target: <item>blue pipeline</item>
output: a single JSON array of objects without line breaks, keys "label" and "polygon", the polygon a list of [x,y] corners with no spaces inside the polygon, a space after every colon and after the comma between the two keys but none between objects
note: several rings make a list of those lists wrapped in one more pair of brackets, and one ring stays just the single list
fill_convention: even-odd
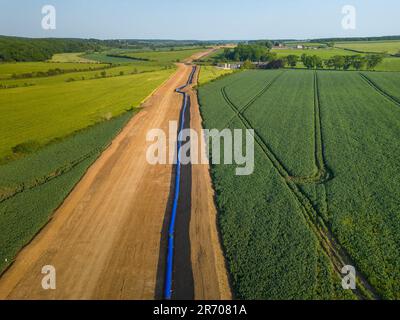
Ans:
[{"label": "blue pipeline", "polygon": [[185,115],[188,103],[188,97],[186,93],[182,91],[185,87],[191,84],[197,67],[193,67],[192,71],[186,84],[176,89],[176,93],[177,92],[183,95],[183,106],[181,112],[181,121],[179,130],[178,134],[177,149],[177,160],[175,182],[175,186],[171,219],[169,226],[168,235],[168,242],[167,261],[166,272],[165,285],[164,298],[170,300],[172,297],[173,268],[174,248],[174,238],[176,217],[177,213],[180,190],[181,176],[180,178],[181,169],[180,152],[182,144],[180,137],[185,125]]}]

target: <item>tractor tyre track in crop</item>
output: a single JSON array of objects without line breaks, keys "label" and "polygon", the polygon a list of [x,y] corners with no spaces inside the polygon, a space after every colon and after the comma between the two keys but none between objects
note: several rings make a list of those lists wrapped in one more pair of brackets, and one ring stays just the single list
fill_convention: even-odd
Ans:
[{"label": "tractor tyre track in crop", "polygon": [[[321,177],[319,182],[315,184],[316,192],[318,193],[318,188],[320,189],[321,195],[321,210],[327,217],[328,213],[328,207],[326,190],[326,186],[325,184],[328,180],[333,179],[333,175],[326,162],[325,156],[324,143],[322,128],[321,106],[320,93],[319,89],[318,74],[316,70],[314,73],[314,131],[315,135],[314,139],[315,143],[315,162],[318,171],[317,176]],[[325,223],[327,222],[325,219]]]},{"label": "tractor tyre track in crop", "polygon": [[242,114],[251,106],[262,96],[266,93],[271,86],[278,80],[278,78],[282,76],[285,71],[284,71],[282,72],[281,72],[275,77],[266,84],[263,88],[242,107],[237,109],[239,109],[239,110],[227,123],[224,127],[229,127],[232,122],[237,117],[238,113]]}]

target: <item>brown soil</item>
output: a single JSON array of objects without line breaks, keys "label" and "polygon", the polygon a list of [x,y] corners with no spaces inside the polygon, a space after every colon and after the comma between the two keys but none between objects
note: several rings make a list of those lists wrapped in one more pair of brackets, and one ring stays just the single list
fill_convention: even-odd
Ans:
[{"label": "brown soil", "polygon": [[[190,227],[192,266],[195,290],[195,299],[205,300],[232,299],[224,258],[220,244],[217,223],[217,212],[214,201],[214,192],[211,181],[209,170],[209,165],[198,164],[192,166],[192,195],[191,199],[192,207]],[[196,91],[190,89],[188,92],[190,96],[191,104],[191,128],[195,130],[200,138],[201,137],[202,121]],[[200,68],[198,68],[194,78],[194,83],[197,83]],[[201,150],[199,145],[199,149],[205,156],[205,149]]]}]

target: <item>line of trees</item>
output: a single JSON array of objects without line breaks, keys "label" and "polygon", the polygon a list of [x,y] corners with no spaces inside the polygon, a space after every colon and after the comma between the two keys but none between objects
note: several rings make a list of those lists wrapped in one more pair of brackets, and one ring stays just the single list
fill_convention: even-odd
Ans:
[{"label": "line of trees", "polygon": [[225,49],[222,55],[222,61],[244,61],[261,62],[265,62],[273,60],[275,56],[274,54],[270,53],[268,47],[257,44],[253,45],[240,44],[232,50],[228,48]]},{"label": "line of trees", "polygon": [[324,68],[324,67],[337,70],[348,70],[352,68],[356,70],[366,69],[371,70],[375,68],[379,64],[383,61],[384,57],[383,55],[375,54],[370,54],[365,56],[359,55],[348,55],[344,56],[340,55],[336,55],[328,59],[324,60],[317,56],[310,56],[305,54],[301,56],[301,60],[306,68],[311,69],[317,68],[320,69]]},{"label": "line of trees", "polygon": [[344,56],[340,55],[336,55],[328,59],[323,60],[320,56],[314,55],[308,55],[304,54],[299,58],[295,55],[290,55],[283,58],[285,65],[292,67],[296,67],[298,62],[301,61],[306,68],[311,69],[322,69],[325,67],[330,69],[341,70],[348,70],[352,68],[356,70],[366,69],[371,70],[373,69],[383,61],[384,57],[383,55],[375,54],[370,54],[365,56],[359,55],[348,55]]},{"label": "line of trees", "polygon": [[278,57],[276,53],[269,50],[266,44],[260,46],[260,41],[255,44],[240,44],[233,49],[226,48],[223,53],[218,59],[220,62],[235,61],[245,62],[243,68],[256,68],[254,62],[258,63],[258,68],[274,69],[286,67],[284,66],[296,67],[299,61],[301,61],[307,69],[321,69],[326,68],[340,70],[348,70],[352,68],[356,70],[366,69],[370,70],[374,68],[383,61],[384,55],[380,54],[356,55],[336,55],[328,59],[323,59],[317,55],[311,55],[303,54],[300,58],[296,55],[289,55],[285,57]]},{"label": "line of trees", "polygon": [[273,48],[274,44],[272,41],[268,40],[253,40],[248,42],[249,45],[255,45],[265,47],[269,50]]},{"label": "line of trees", "polygon": [[[309,55],[303,54],[300,58],[296,55],[290,55],[278,58],[275,54],[271,54],[271,57],[267,64],[259,66],[262,68],[269,69],[276,69],[288,66],[295,68],[300,60],[307,69],[323,69],[325,68],[339,70],[348,70],[352,68],[356,70],[360,70],[364,69],[371,70],[383,61],[384,55],[372,54],[364,56],[360,55],[345,56],[337,55],[325,60],[316,55]],[[250,67],[250,64],[246,65]]]},{"label": "line of trees", "polygon": [[76,52],[91,51],[95,51],[101,49],[101,41],[97,40],[67,39],[36,39],[13,37],[6,37],[0,36],[0,62],[12,62],[35,61],[44,61],[50,59],[56,53]]}]

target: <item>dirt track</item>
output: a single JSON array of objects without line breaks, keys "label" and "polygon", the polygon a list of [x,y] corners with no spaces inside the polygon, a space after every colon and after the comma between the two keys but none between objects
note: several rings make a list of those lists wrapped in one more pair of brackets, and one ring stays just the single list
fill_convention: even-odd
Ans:
[{"label": "dirt track", "polygon": [[[232,298],[224,259],[219,239],[217,228],[217,211],[214,202],[214,193],[209,172],[209,166],[200,164],[192,166],[192,185],[190,233],[191,246],[192,266],[194,281],[195,299],[208,300],[216,300],[221,299],[228,300]],[[201,139],[202,120],[199,108],[196,92],[193,90],[188,90],[191,103],[191,128],[195,130]],[[194,78],[196,84],[199,73],[199,68]],[[200,150],[204,155],[206,150]]]},{"label": "dirt track", "polygon": [[[55,213],[51,221],[17,257],[16,261],[0,279],[0,299],[152,299],[158,296],[163,279],[162,266],[164,248],[161,238],[165,214],[169,212],[169,200],[173,165],[150,165],[146,160],[147,141],[145,136],[150,129],[160,128],[168,132],[168,121],[179,119],[181,96],[173,91],[185,83],[192,67],[179,63],[178,70],[146,103],[144,109],[131,120],[121,133],[88,171],[59,209]],[[213,243],[218,240],[215,228],[215,219],[208,172],[195,169],[192,187],[192,194],[197,196],[191,211],[195,213],[190,229],[196,298],[209,298],[228,297],[222,291],[229,287],[224,282],[223,257],[218,255],[219,244]],[[41,270],[44,265],[53,265],[57,272],[57,290],[43,290],[41,286],[42,275]],[[215,279],[219,285],[207,285]],[[197,240],[205,243],[196,244]]]}]

